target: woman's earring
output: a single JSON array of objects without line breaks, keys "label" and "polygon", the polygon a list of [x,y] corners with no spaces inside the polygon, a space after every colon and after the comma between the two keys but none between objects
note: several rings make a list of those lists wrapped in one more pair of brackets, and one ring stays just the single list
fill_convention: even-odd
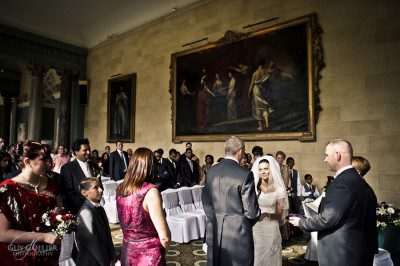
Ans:
[{"label": "woman's earring", "polygon": [[31,173],[31,169],[28,165],[27,167],[27,174],[30,175]]}]

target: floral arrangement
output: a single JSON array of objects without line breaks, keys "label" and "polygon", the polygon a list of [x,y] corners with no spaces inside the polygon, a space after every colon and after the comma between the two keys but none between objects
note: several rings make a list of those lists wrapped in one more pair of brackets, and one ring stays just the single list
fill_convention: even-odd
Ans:
[{"label": "floral arrangement", "polygon": [[382,203],[378,205],[376,210],[377,220],[377,226],[379,229],[383,229],[390,225],[395,226],[400,226],[400,209],[396,208],[394,204],[390,204],[385,202],[382,202]]},{"label": "floral arrangement", "polygon": [[47,212],[42,215],[42,221],[46,226],[51,227],[57,238],[62,238],[67,234],[68,234],[77,229],[77,225],[80,223],[79,218],[70,213],[65,212],[63,208],[57,208],[57,207]]}]

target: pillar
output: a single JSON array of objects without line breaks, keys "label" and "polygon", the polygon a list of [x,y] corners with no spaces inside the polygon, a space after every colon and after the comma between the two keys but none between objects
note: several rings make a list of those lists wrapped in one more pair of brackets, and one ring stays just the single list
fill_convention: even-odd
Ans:
[{"label": "pillar", "polygon": [[42,110],[43,78],[45,73],[47,72],[48,68],[42,65],[34,63],[29,63],[27,66],[28,71],[30,72],[31,78],[31,83],[29,99],[30,99],[29,113],[28,132],[28,139],[31,140],[40,141],[41,139],[42,114]]}]

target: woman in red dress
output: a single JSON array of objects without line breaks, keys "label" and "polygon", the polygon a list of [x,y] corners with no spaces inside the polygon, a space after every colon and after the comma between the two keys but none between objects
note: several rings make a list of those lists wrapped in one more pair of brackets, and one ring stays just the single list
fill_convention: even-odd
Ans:
[{"label": "woman in red dress", "polygon": [[50,155],[49,149],[45,146],[36,142],[26,141],[19,144],[18,149],[24,163],[24,168],[21,174],[0,184],[0,243],[1,265],[57,265],[59,254],[59,241],[47,226],[42,223],[42,215],[48,211],[61,206],[61,199],[58,192],[56,181],[52,178],[48,178],[45,174],[45,164],[43,160]]}]

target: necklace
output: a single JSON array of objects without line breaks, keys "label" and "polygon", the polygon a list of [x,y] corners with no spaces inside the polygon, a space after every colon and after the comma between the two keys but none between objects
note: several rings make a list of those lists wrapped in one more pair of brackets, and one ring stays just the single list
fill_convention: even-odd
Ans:
[{"label": "necklace", "polygon": [[26,176],[22,176],[23,178],[28,184],[29,185],[34,188],[35,192],[38,193],[39,193],[38,189],[40,185],[40,176],[37,183],[37,185],[34,185],[29,182],[25,177]]},{"label": "necklace", "polygon": [[266,195],[269,187],[268,186],[268,185],[267,186],[263,191]]}]

